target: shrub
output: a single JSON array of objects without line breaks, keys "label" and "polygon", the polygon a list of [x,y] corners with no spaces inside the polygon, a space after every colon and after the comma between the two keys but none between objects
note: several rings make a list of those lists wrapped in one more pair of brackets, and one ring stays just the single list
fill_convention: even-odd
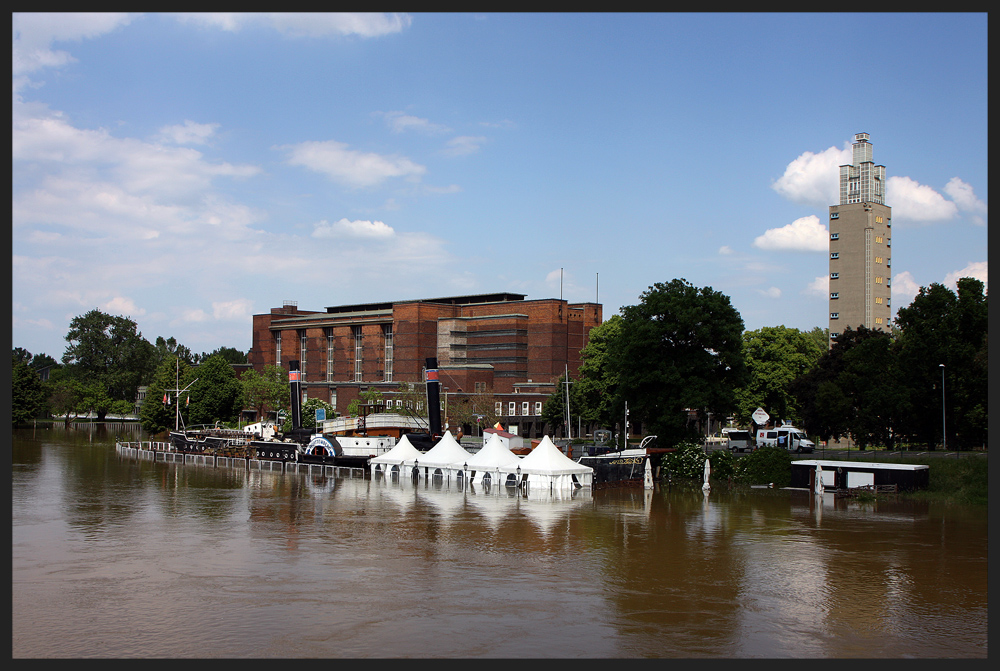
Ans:
[{"label": "shrub", "polygon": [[791,457],[785,450],[769,446],[764,446],[744,456],[736,461],[733,476],[735,481],[745,484],[767,484],[772,483],[776,486],[781,487],[789,486],[791,479]]},{"label": "shrub", "polygon": [[672,478],[703,479],[704,465],[706,456],[702,447],[694,443],[680,443],[676,448],[675,452],[665,454],[661,462],[665,478],[668,471]]},{"label": "shrub", "polygon": [[735,470],[737,461],[734,455],[728,450],[716,450],[709,455],[709,459],[711,466],[711,477],[721,479],[727,479],[735,475]]}]

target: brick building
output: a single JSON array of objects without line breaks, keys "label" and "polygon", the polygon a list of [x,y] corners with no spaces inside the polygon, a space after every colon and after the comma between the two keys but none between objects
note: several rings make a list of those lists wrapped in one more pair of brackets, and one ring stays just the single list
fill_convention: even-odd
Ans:
[{"label": "brick building", "polygon": [[375,387],[391,402],[402,381],[422,388],[426,358],[437,357],[443,403],[483,392],[492,392],[504,425],[523,436],[562,435],[562,427],[544,427],[540,417],[545,400],[555,391],[558,379],[567,368],[574,377],[581,362],[580,350],[586,345],[590,329],[602,322],[602,306],[595,303],[570,303],[560,299],[526,300],[523,294],[499,293],[380,303],[371,303],[328,307],[323,311],[306,311],[289,302],[253,317],[253,339],[248,361],[258,370],[269,364],[286,365],[289,360],[300,360],[303,395],[330,402],[341,415],[362,392]]}]

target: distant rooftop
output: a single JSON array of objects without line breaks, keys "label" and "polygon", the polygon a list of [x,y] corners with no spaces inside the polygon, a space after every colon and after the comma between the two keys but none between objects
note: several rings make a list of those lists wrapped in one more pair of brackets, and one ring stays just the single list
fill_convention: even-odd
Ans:
[{"label": "distant rooftop", "polygon": [[380,310],[391,310],[393,305],[407,303],[432,303],[454,305],[463,305],[518,301],[523,301],[527,295],[504,292],[500,293],[482,294],[398,301],[377,303],[367,303],[327,307],[326,312],[330,314],[336,314],[348,312],[362,312]]}]

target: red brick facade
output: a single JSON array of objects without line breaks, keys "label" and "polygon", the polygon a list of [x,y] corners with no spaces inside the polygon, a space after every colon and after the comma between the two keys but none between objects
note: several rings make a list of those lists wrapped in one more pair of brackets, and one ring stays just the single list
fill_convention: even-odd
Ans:
[{"label": "red brick facade", "polygon": [[[567,367],[574,377],[581,362],[580,350],[586,345],[590,329],[602,322],[602,306],[595,303],[570,304],[560,299],[524,300],[524,295],[505,293],[386,303],[329,307],[324,312],[300,310],[290,304],[253,317],[253,342],[248,361],[259,371],[266,365],[300,360],[305,394],[331,402],[341,414],[363,390],[374,387],[390,397],[402,381],[421,386],[426,358],[436,357],[443,389],[456,396],[474,393],[478,387],[491,389],[503,408],[506,423],[520,426],[522,435],[540,435],[543,430],[536,404],[544,402]],[[508,412],[513,401],[515,413]]]}]

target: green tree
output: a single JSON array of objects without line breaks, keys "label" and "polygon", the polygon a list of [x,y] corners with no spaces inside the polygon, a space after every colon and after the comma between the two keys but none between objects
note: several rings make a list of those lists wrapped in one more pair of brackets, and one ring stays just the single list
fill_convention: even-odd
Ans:
[{"label": "green tree", "polygon": [[828,350],[830,346],[829,333],[829,328],[817,326],[804,334],[809,338],[814,341],[821,351],[824,352]]},{"label": "green tree", "polygon": [[255,410],[259,421],[266,420],[269,413],[276,413],[283,410],[287,413],[290,406],[290,390],[287,371],[280,367],[267,364],[259,374],[256,370],[250,370],[243,374],[240,381],[243,386],[246,406]]},{"label": "green tree", "polygon": [[942,285],[935,283],[921,289],[910,305],[897,313],[899,375],[907,393],[907,411],[904,424],[916,440],[932,447],[941,442],[942,432],[942,364],[944,364],[946,425],[950,446],[969,447],[986,443],[987,433],[987,340],[988,322],[987,299],[982,282],[973,278],[960,278],[957,283],[957,293]]},{"label": "green tree", "polygon": [[14,364],[12,371],[12,425],[16,426],[37,418],[46,405],[43,386],[36,371],[27,363],[22,360]]},{"label": "green tree", "polygon": [[244,388],[231,366],[222,355],[215,354],[210,356],[196,367],[191,368],[181,386],[188,389],[184,396],[184,402],[189,412],[187,421],[194,425],[206,425],[237,420],[244,404],[245,397]]},{"label": "green tree", "polygon": [[748,382],[737,390],[737,421],[744,424],[751,421],[751,415],[758,407],[762,407],[774,418],[795,419],[798,415],[795,399],[789,388],[791,383],[814,366],[826,350],[825,346],[821,348],[813,338],[797,329],[781,326],[763,328],[743,333],[743,354],[748,372]]},{"label": "green tree", "polygon": [[[477,427],[480,435],[483,428],[492,428],[500,418],[495,409],[497,400],[492,388],[486,388],[480,391],[462,397],[450,404],[448,410],[449,422],[458,426],[468,426],[475,434],[473,427]],[[415,407],[423,407],[422,400]]]},{"label": "green tree", "polygon": [[[148,433],[154,435],[168,430],[172,430],[178,425],[176,404],[178,400],[172,390],[178,388],[179,380],[189,379],[189,367],[187,363],[179,360],[174,354],[159,364],[147,389],[147,393],[140,409],[140,425]],[[184,398],[182,396],[180,409],[186,425],[187,418],[183,404]],[[165,394],[169,396],[170,404],[163,403]],[[181,383],[180,388],[185,387]]]},{"label": "green tree", "polygon": [[331,404],[319,398],[309,397],[302,407],[302,428],[316,428],[316,411],[320,409],[324,409],[326,419],[333,419],[336,415],[335,410]]},{"label": "green tree", "polygon": [[234,364],[244,364],[248,363],[247,357],[247,353],[232,347],[221,346],[210,353],[203,353],[197,357],[197,361],[203,363],[211,356],[221,356],[227,363]]},{"label": "green tree", "polygon": [[[95,309],[70,321],[70,329],[65,338],[69,343],[63,355],[63,363],[70,367],[73,376],[89,385],[101,385],[110,400],[134,401],[138,387],[143,380],[148,378],[152,370],[154,348],[137,330],[137,323],[125,317],[109,315]],[[108,409],[98,412],[98,419],[102,421]]]},{"label": "green tree", "polygon": [[[561,374],[556,383],[556,390],[545,400],[541,417],[543,421],[555,428],[562,428],[565,432],[566,426],[566,376]],[[570,387],[568,391],[570,408],[570,419],[571,427],[575,427],[577,418],[589,419],[583,416],[585,410],[578,385],[580,381],[570,379]],[[576,432],[570,430],[571,434]]]},{"label": "green tree", "polygon": [[698,428],[688,426],[688,408],[724,416],[735,410],[735,389],[745,384],[746,372],[742,349],[743,320],[727,296],[708,287],[696,288],[682,278],[667,283],[657,283],[643,293],[639,305],[622,307],[622,326],[612,348],[611,365],[619,374],[619,399],[627,400],[632,417],[644,423],[663,445],[670,446],[699,435]]},{"label": "green tree", "polygon": [[154,342],[154,362],[153,366],[154,370],[160,366],[163,362],[176,356],[189,365],[196,363],[195,358],[190,349],[183,345],[178,343],[174,337],[170,337],[166,339],[159,335]]},{"label": "green tree", "polygon": [[83,384],[66,373],[65,369],[61,369],[46,382],[47,399],[49,411],[56,415],[64,417],[64,424],[69,425],[73,418],[83,412],[85,390]]},{"label": "green tree", "polygon": [[618,387],[618,372],[611,364],[611,349],[622,328],[622,316],[614,315],[600,325],[591,329],[588,338],[588,343],[581,351],[583,360],[579,369],[579,378],[571,388],[575,393],[579,405],[578,412],[586,423],[606,427],[614,425],[615,412],[614,401]]}]

